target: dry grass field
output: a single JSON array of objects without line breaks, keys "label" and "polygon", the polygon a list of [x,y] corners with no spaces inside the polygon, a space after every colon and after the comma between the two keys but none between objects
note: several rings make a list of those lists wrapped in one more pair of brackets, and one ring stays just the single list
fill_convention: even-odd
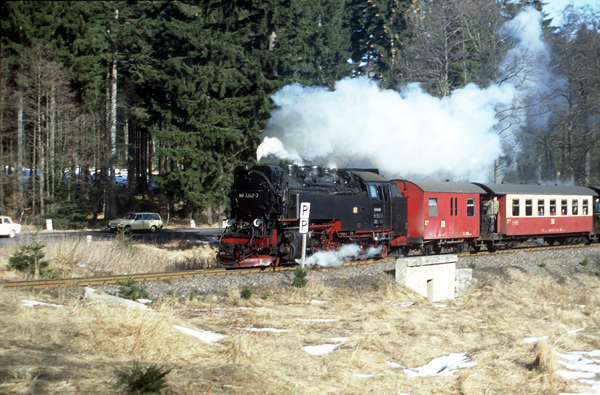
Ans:
[{"label": "dry grass field", "polygon": [[[594,275],[582,275],[559,280],[547,275],[532,275],[510,267],[482,282],[476,282],[463,298],[434,304],[409,290],[398,286],[390,275],[369,279],[368,284],[345,287],[330,287],[310,277],[307,288],[286,286],[269,289],[254,288],[249,300],[241,297],[239,288],[193,298],[165,297],[156,300],[147,311],[85,300],[66,290],[35,292],[0,291],[0,394],[106,394],[125,393],[125,387],[118,385],[118,374],[131,370],[134,362],[171,369],[164,394],[549,394],[591,392],[590,387],[575,380],[567,380],[555,373],[561,367],[557,353],[600,350],[600,279]],[[124,247],[115,242],[92,248],[83,241],[47,246],[45,251],[52,267],[69,276],[164,270],[179,266],[207,266],[214,253],[208,246],[186,247],[179,245]],[[467,365],[422,378],[411,373],[435,359],[462,352]],[[212,345],[178,330],[176,326],[227,336]],[[0,252],[0,279],[19,280],[19,275],[5,269],[11,249]],[[331,344],[332,352],[322,355],[311,355],[304,347]],[[57,305],[24,306],[24,299]],[[538,342],[523,342],[527,338],[539,338]]]}]

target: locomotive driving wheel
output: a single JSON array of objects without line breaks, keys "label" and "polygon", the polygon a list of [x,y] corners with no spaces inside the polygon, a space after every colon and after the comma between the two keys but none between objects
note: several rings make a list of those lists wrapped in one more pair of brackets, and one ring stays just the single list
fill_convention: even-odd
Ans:
[{"label": "locomotive driving wheel", "polygon": [[381,250],[380,255],[382,260],[383,259],[387,258],[389,251],[388,252],[388,247],[385,245],[381,245]]}]

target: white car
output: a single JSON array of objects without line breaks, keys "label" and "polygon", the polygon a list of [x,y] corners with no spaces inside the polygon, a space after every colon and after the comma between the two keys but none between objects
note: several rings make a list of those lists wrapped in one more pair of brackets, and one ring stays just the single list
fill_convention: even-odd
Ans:
[{"label": "white car", "polygon": [[21,225],[13,222],[12,218],[5,216],[0,216],[0,236],[7,236],[13,239],[17,234],[21,232]]}]

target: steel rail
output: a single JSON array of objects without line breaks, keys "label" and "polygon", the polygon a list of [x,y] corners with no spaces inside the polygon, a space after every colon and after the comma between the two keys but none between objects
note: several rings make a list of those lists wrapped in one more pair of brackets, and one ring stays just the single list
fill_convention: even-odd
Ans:
[{"label": "steel rail", "polygon": [[[103,276],[72,278],[25,280],[23,281],[0,282],[0,289],[7,290],[25,290],[61,287],[72,287],[97,286],[111,284],[115,284],[120,281],[132,280],[138,282],[158,281],[162,280],[227,275],[233,275],[266,272],[279,272],[296,270],[297,267],[281,266],[283,267],[262,267],[227,270],[223,268],[190,270],[170,272],[161,272]],[[471,252],[466,252],[455,254],[460,257],[492,255],[519,252],[539,251],[553,249],[561,249],[591,247],[597,246],[594,244],[578,244],[576,245],[543,246],[516,248],[491,252],[487,251]],[[398,257],[388,257],[384,259],[369,259],[346,262],[338,266],[356,266],[380,262],[388,262],[398,259]]]}]

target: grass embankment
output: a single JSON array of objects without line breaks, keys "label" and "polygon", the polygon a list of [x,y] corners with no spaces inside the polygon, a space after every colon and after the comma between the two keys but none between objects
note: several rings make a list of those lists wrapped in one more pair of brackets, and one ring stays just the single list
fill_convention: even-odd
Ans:
[{"label": "grass embankment", "polygon": [[[475,284],[462,299],[441,304],[431,302],[396,284],[391,276],[368,280],[370,285],[347,288],[330,288],[312,279],[306,288],[253,289],[250,299],[241,298],[240,289],[192,298],[165,298],[154,302],[152,310],[138,311],[70,297],[62,290],[34,293],[0,291],[0,392],[11,394],[112,394],[116,392],[118,374],[132,368],[133,361],[173,368],[167,376],[167,394],[432,394],[557,394],[561,392],[582,392],[586,387],[574,380],[565,380],[553,372],[557,369],[555,352],[600,349],[599,279],[594,276],[581,276],[560,282],[548,276],[532,276],[510,269],[486,284]],[[89,256],[82,252],[82,246],[62,246],[64,252],[47,250],[47,257],[54,258],[53,265],[77,277],[99,271],[112,273],[163,270],[183,258],[177,248],[164,248],[165,256],[139,248],[129,255],[111,250],[109,246]],[[457,369],[453,376],[408,377],[403,368],[393,368],[389,362],[411,368],[424,366],[434,358],[462,352],[475,366]],[[228,335],[216,345],[210,345],[175,329],[173,324]],[[323,344],[340,344],[332,353],[318,356],[305,352],[302,347]],[[60,304],[64,307],[37,306],[33,308],[21,305],[24,299]],[[524,343],[523,338],[545,338],[537,343]]]}]

